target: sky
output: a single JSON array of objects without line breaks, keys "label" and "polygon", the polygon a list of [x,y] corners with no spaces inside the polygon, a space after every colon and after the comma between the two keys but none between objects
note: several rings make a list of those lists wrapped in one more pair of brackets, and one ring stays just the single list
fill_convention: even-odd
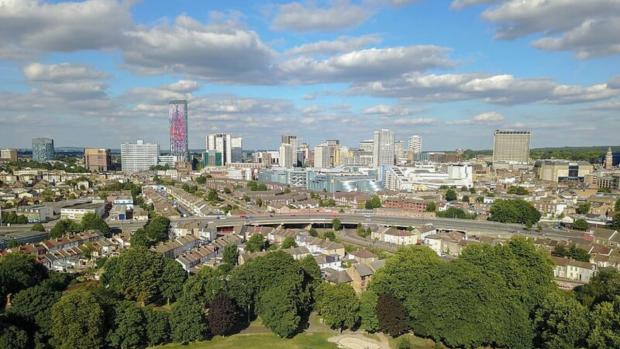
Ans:
[{"label": "sky", "polygon": [[169,149],[168,100],[187,99],[189,104],[189,144],[192,149],[204,148],[206,134],[224,132],[243,137],[245,149],[277,149],[282,134],[292,134],[313,146],[329,138],[354,147],[380,128],[392,129],[399,140],[406,141],[413,133],[423,137],[423,150],[490,149],[494,129],[531,130],[533,147],[560,146],[620,145],[620,0],[329,0],[325,1],[105,0],[68,1],[22,0],[0,0],[0,147],[30,148],[32,137],[52,137],[57,147],[68,146],[119,148],[121,143],[141,139],[159,143],[162,149]]}]

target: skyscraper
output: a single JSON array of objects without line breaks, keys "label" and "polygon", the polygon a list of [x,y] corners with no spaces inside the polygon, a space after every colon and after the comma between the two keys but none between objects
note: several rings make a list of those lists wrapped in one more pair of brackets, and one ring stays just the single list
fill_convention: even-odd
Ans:
[{"label": "skyscraper", "polygon": [[328,144],[318,144],[314,149],[314,168],[331,168],[330,159],[330,150]]},{"label": "skyscraper", "polygon": [[121,162],[123,171],[130,173],[148,170],[152,166],[156,166],[158,163],[158,159],[160,152],[159,144],[144,143],[144,140],[139,140],[135,143],[127,143],[121,144]]},{"label": "skyscraper", "polygon": [[169,113],[170,135],[170,151],[171,155],[176,156],[178,160],[185,161],[189,161],[188,138],[188,108],[186,100],[175,100],[169,102]]},{"label": "skyscraper", "polygon": [[293,160],[292,159],[293,162],[292,167],[297,167],[299,162],[298,149],[299,149],[298,144],[297,136],[293,135],[283,135],[281,138],[281,144],[287,144],[291,145],[291,149]]},{"label": "skyscraper", "polygon": [[493,162],[522,163],[528,163],[529,159],[530,135],[531,137],[530,131],[514,131],[496,130],[494,134]]},{"label": "skyscraper", "polygon": [[292,168],[294,164],[293,155],[293,148],[292,144],[282,143],[279,149],[280,157],[280,166],[283,167],[288,168]]},{"label": "skyscraper", "polygon": [[394,136],[393,132],[388,129],[382,129],[374,132],[373,143],[373,166],[378,168],[383,165],[394,165],[395,152],[394,141]]},{"label": "skyscraper", "polygon": [[243,149],[242,145],[243,141],[242,137],[232,137],[231,140],[231,162],[235,163],[239,163],[242,162]]},{"label": "skyscraper", "polygon": [[422,150],[422,140],[420,136],[418,135],[413,135],[410,137],[409,144],[409,150],[413,151],[414,154],[420,154]]},{"label": "skyscraper", "polygon": [[111,163],[111,157],[109,149],[89,148],[84,149],[84,157],[85,167],[90,171],[101,171],[103,172],[108,171]]},{"label": "skyscraper", "polygon": [[605,169],[609,170],[613,169],[613,153],[611,149],[611,147],[609,147],[607,152],[606,154],[604,166]]},{"label": "skyscraper", "polygon": [[222,153],[222,161],[225,166],[233,162],[232,147],[233,147],[232,136],[229,134],[218,133],[220,134],[211,134],[206,137],[206,151],[213,150]]},{"label": "skyscraper", "polygon": [[55,156],[54,143],[53,139],[47,138],[33,138],[32,143],[32,157],[33,161],[40,162],[45,162],[49,161],[54,160]]}]

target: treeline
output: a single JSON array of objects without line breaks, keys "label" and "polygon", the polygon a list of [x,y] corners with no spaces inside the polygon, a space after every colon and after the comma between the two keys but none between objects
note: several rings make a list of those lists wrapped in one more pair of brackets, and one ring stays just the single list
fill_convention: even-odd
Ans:
[{"label": "treeline", "polygon": [[504,245],[473,245],[466,248],[460,257],[452,261],[443,260],[428,248],[421,246],[405,247],[388,259],[384,268],[378,271],[366,292],[358,296],[348,284],[331,285],[321,281],[319,268],[311,255],[299,261],[281,251],[274,251],[236,267],[237,250],[233,244],[225,249],[222,267],[204,267],[195,275],[188,276],[178,263],[142,247],[134,247],[106,261],[102,267],[99,281],[73,283],[66,291],[68,280],[57,274],[49,274],[30,257],[18,255],[0,257],[0,290],[3,303],[11,293],[11,303],[0,317],[0,347],[17,349],[34,347],[85,348],[142,348],[171,342],[185,343],[238,333],[257,317],[279,337],[291,337],[303,331],[311,311],[318,311],[325,324],[334,329],[363,329],[370,332],[380,331],[395,336],[411,332],[455,348],[476,348],[482,346],[504,348],[620,348],[620,275],[617,270],[603,269],[586,285],[570,292],[559,291],[553,280],[552,266],[546,255],[525,239],[514,239]]},{"label": "treeline", "polygon": [[[548,148],[536,148],[530,150],[530,157],[535,160],[542,159],[563,159],[575,161],[586,161],[592,163],[600,163],[603,159],[608,149],[608,146],[596,146],[592,147],[570,147]],[[492,155],[492,150],[465,150],[462,157],[466,160],[474,158],[479,155]],[[612,147],[612,152],[620,152],[620,147]]]},{"label": "treeline", "polygon": [[59,220],[50,231],[50,238],[59,238],[67,234],[71,234],[91,230],[97,231],[101,233],[106,237],[111,237],[112,232],[108,225],[98,214],[92,213],[86,213],[79,222],[69,219]]}]

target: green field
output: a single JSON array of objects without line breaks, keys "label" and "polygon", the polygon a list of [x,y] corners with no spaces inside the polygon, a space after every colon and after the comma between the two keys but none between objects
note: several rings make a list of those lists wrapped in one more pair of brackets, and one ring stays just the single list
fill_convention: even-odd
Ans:
[{"label": "green field", "polygon": [[336,349],[336,345],[326,340],[334,334],[318,333],[302,333],[291,339],[282,339],[270,333],[261,333],[257,334],[238,334],[228,337],[216,337],[209,341],[192,343],[188,345],[172,344],[157,348],[166,349],[231,349],[242,348],[265,349]]}]

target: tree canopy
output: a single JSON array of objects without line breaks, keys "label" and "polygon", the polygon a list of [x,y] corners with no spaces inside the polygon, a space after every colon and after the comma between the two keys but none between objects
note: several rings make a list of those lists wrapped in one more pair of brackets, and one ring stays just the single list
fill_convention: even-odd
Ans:
[{"label": "tree canopy", "polygon": [[491,216],[487,220],[505,223],[518,223],[532,226],[540,220],[541,216],[539,211],[529,203],[521,199],[509,200],[498,199],[500,200],[495,200],[490,209]]}]

